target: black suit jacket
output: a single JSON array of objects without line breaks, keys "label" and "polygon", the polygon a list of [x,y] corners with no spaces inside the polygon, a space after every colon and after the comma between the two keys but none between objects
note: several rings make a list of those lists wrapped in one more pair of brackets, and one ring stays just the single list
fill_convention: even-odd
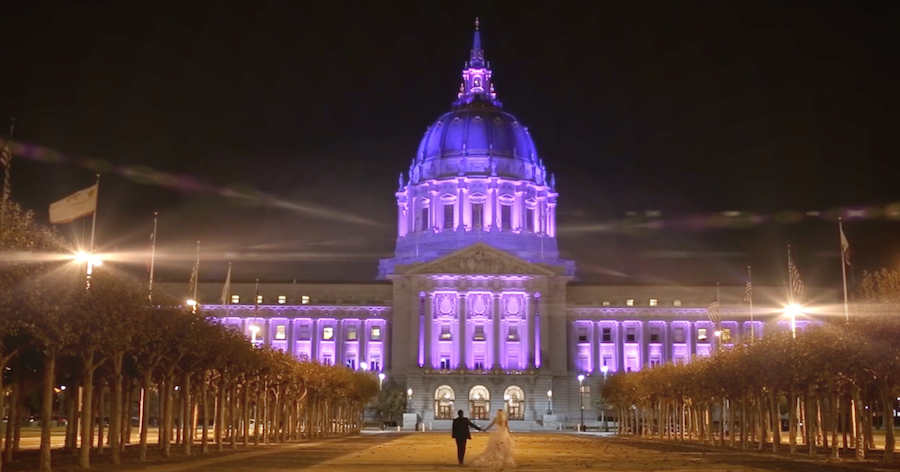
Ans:
[{"label": "black suit jacket", "polygon": [[468,418],[462,417],[458,417],[453,420],[452,427],[452,437],[458,439],[471,439],[470,431],[470,427],[480,430],[481,428],[471,422]]}]

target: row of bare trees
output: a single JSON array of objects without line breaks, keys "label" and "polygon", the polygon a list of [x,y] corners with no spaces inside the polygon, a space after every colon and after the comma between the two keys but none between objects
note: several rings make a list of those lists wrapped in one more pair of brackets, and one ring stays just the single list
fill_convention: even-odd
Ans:
[{"label": "row of bare trees", "polygon": [[[361,428],[364,405],[378,394],[378,380],[370,374],[296,359],[281,351],[253,346],[242,334],[200,314],[192,314],[156,293],[149,304],[147,287],[107,266],[93,274],[89,291],[85,289],[84,266],[74,262],[57,235],[35,223],[33,217],[11,202],[4,202],[0,224],[0,374],[0,410],[8,416],[1,464],[12,460],[18,448],[28,395],[38,393],[41,428],[40,471],[51,471],[51,428],[59,417],[67,418],[65,449],[78,456],[79,467],[90,467],[91,456],[108,450],[112,463],[119,463],[134,426],[140,427],[139,459],[145,460],[150,449],[167,458],[174,448],[189,455],[196,440],[201,450],[283,441],[357,432]],[[156,448],[149,448],[152,419],[158,422]]]},{"label": "row of bare trees", "polygon": [[880,411],[886,426],[884,462],[892,462],[894,449],[893,410],[900,388],[900,317],[857,313],[847,323],[843,320],[824,323],[796,333],[773,333],[748,345],[738,345],[705,358],[695,358],[687,364],[668,364],[637,372],[612,375],[601,384],[601,395],[619,412],[619,433],[681,440],[696,440],[723,445],[728,438],[730,445],[764,450],[770,443],[774,451],[780,447],[782,416],[788,417],[790,452],[797,452],[797,436],[815,458],[817,446],[831,447],[831,457],[838,458],[839,446],[856,449],[856,457],[862,459],[867,449],[873,448],[873,414]]}]

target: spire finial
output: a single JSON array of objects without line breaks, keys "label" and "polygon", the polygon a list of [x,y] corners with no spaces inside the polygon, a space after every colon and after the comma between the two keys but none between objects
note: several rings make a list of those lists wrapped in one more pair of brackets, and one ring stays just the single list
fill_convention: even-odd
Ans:
[{"label": "spire finial", "polygon": [[479,23],[480,25],[479,19],[480,18],[476,17],[475,22],[475,30],[478,31],[479,31]]}]

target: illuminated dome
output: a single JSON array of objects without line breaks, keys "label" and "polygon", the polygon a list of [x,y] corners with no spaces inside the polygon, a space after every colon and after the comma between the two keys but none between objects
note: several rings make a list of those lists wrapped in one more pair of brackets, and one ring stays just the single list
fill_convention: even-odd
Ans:
[{"label": "illuminated dome", "polygon": [[494,89],[490,64],[484,59],[477,19],[473,47],[462,74],[462,83],[451,110],[441,116],[426,130],[406,175],[400,174],[397,193],[397,243],[393,258],[380,260],[379,277],[383,279],[396,272],[397,267],[430,261],[478,243],[487,244],[530,262],[559,267],[568,275],[575,275],[574,262],[560,258],[556,236],[556,202],[555,178],[548,175],[527,127],[503,109]]},{"label": "illuminated dome", "polygon": [[484,58],[479,31],[476,24],[473,46],[453,109],[440,117],[427,129],[409,169],[409,183],[414,184],[427,180],[459,176],[494,176],[526,180],[542,185],[546,183],[546,172],[527,127],[510,114],[503,111],[501,102],[497,99],[488,62]]}]

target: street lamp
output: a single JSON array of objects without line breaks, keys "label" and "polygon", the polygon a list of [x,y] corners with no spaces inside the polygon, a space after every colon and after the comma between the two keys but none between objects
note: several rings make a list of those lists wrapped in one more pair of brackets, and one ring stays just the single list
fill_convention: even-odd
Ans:
[{"label": "street lamp", "polygon": [[[603,421],[604,432],[608,432],[608,425],[607,420],[605,415],[606,411],[606,404],[604,400],[601,406],[602,410],[602,423]],[[606,365],[604,365],[600,368],[603,380],[605,386],[606,377],[608,373],[609,367]]]},{"label": "street lamp", "polygon": [[801,309],[800,305],[794,303],[790,303],[785,309],[786,314],[790,317],[792,337],[796,338],[796,316],[800,313]]},{"label": "street lamp", "polygon": [[408,413],[413,413],[412,408],[411,399],[413,392],[413,391],[410,387],[407,391],[407,397],[408,395],[407,403],[407,407]]},{"label": "street lamp", "polygon": [[585,379],[585,375],[579,373],[578,377],[579,385],[580,407],[580,420],[579,431],[582,432],[584,431],[584,409],[583,380]]},{"label": "street lamp", "polygon": [[548,404],[548,409],[547,413],[548,415],[552,415],[552,390],[548,390],[547,392]]},{"label": "street lamp", "polygon": [[257,335],[260,330],[259,326],[253,325],[252,325],[248,328],[251,332],[251,342],[255,343],[257,340]]},{"label": "street lamp", "polygon": [[383,372],[378,374],[379,382],[379,391],[382,390],[382,384],[386,376]]}]

